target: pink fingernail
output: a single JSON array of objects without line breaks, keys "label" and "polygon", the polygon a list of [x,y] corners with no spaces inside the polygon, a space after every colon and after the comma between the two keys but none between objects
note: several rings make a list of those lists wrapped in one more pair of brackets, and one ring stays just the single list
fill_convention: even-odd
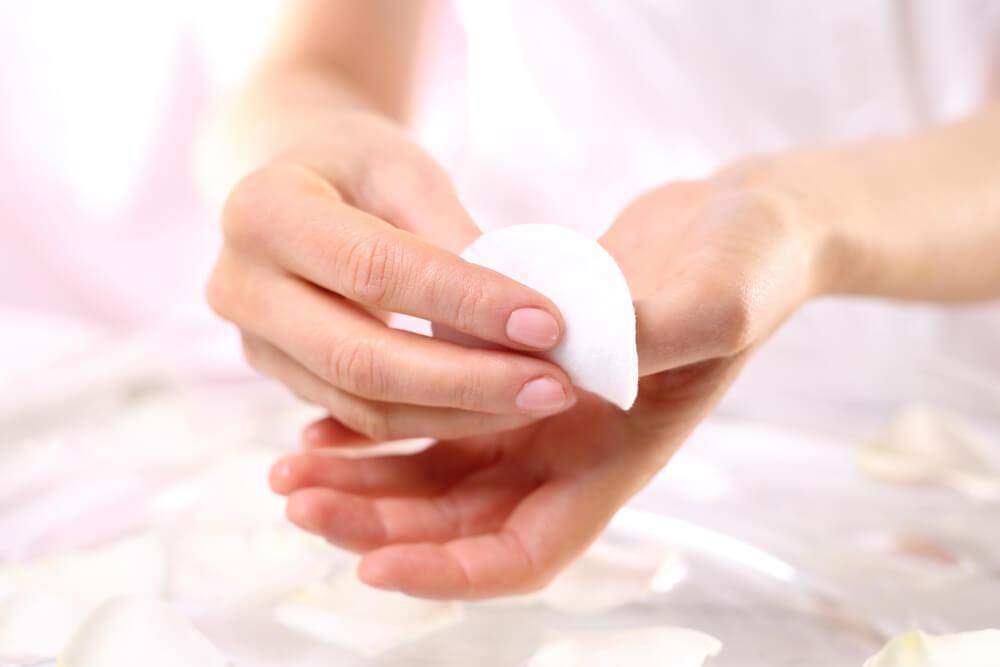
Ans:
[{"label": "pink fingernail", "polygon": [[566,391],[558,381],[550,377],[542,377],[527,382],[516,397],[516,405],[523,410],[530,412],[541,413],[555,411],[567,406],[569,403]]},{"label": "pink fingernail", "polygon": [[513,341],[522,345],[538,349],[547,349],[553,346],[558,339],[560,334],[559,325],[555,318],[546,311],[535,308],[521,308],[513,311],[507,322],[506,329],[507,336]]}]

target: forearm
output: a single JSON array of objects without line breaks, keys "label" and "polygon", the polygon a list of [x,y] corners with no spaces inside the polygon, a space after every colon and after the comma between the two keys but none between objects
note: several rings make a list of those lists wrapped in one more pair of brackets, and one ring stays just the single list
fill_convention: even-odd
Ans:
[{"label": "forearm", "polygon": [[397,0],[297,0],[291,4],[285,21],[251,78],[226,105],[209,132],[208,165],[222,182],[223,193],[245,173],[264,163],[290,155],[307,159],[311,153],[319,160],[325,150],[321,138],[338,131],[337,119],[350,112],[367,112],[395,122],[405,121],[412,91],[419,41],[426,3]]},{"label": "forearm", "polygon": [[806,225],[816,225],[821,291],[947,302],[1000,298],[1000,106],[994,106],[964,121],[929,129],[901,139],[840,147],[804,151],[781,157],[763,159],[723,173],[721,177],[772,190],[787,201]]},{"label": "forearm", "polygon": [[232,182],[261,164],[287,156],[303,157],[315,145],[317,157],[323,152],[317,140],[327,132],[334,132],[337,118],[347,111],[375,110],[364,94],[334,71],[301,65],[262,69],[227,106],[215,127],[216,139],[220,141],[220,163]]}]

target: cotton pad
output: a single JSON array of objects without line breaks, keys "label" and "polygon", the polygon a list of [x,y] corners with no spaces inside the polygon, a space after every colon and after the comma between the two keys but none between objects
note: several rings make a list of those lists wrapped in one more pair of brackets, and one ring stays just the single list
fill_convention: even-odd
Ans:
[{"label": "cotton pad", "polygon": [[579,387],[598,395],[626,410],[635,402],[638,386],[638,366],[635,313],[626,279],[613,258],[600,244],[590,238],[560,226],[537,224],[509,226],[487,233],[475,240],[461,255],[465,260],[501,273],[549,298],[560,310],[565,326],[563,338],[554,349],[541,355],[561,367]]},{"label": "cotton pad", "polygon": [[126,665],[140,665],[147,667],[228,667],[226,659],[181,613],[158,599],[147,596],[128,596],[109,601],[96,610],[77,630],[59,659],[58,667],[122,667]]},{"label": "cotton pad", "polygon": [[1000,500],[1000,471],[994,470],[986,456],[980,452],[974,439],[957,418],[935,409],[918,405],[909,407],[896,415],[876,437],[859,448],[857,458],[859,468],[873,477],[895,482],[933,484],[949,487],[970,497],[983,500]]},{"label": "cotton pad", "polygon": [[863,667],[997,667],[1000,663],[1000,630],[994,629],[937,636],[928,635],[921,632],[912,632],[892,640],[877,654],[864,663]]},{"label": "cotton pad", "polygon": [[605,667],[609,665],[619,665],[631,667],[702,667],[708,659],[718,654],[722,648],[721,642],[709,635],[690,629],[661,626],[596,632],[553,632],[528,662],[528,667]]},{"label": "cotton pad", "polygon": [[361,656],[372,657],[405,643],[413,641],[458,623],[464,618],[463,608],[457,603],[418,599],[398,593],[381,591],[362,584],[351,567],[329,580],[312,585],[291,596],[279,604],[275,612],[276,619],[284,626],[324,642],[341,646]]}]

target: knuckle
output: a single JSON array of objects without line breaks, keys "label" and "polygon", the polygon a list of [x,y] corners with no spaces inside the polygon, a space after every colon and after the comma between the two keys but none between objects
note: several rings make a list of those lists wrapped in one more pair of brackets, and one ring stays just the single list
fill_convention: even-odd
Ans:
[{"label": "knuckle", "polygon": [[367,339],[356,339],[334,346],[330,361],[328,377],[336,385],[355,394],[367,397],[379,397],[384,395],[388,387],[386,378],[380,367],[378,345]]},{"label": "knuckle", "polygon": [[239,324],[248,312],[252,312],[254,305],[254,296],[248,285],[248,269],[239,263],[239,259],[232,257],[228,251],[223,250],[206,284],[204,294],[205,301],[213,312],[222,319]]},{"label": "knuckle", "polygon": [[479,329],[478,325],[488,302],[488,296],[487,291],[483,285],[471,280],[468,284],[464,285],[459,296],[454,305],[453,320],[456,329],[466,333],[474,333]]},{"label": "knuckle", "polygon": [[228,197],[223,207],[222,218],[223,233],[227,242],[240,246],[253,244],[258,241],[267,225],[267,221],[273,217],[274,205],[269,192],[276,176],[272,168],[264,168],[250,174],[238,183]]},{"label": "knuckle", "polygon": [[205,293],[205,300],[213,312],[220,317],[224,319],[229,319],[230,302],[232,298],[232,289],[230,279],[220,263],[213,271],[206,286]]},{"label": "knuckle", "polygon": [[300,211],[303,198],[337,198],[337,192],[317,175],[302,166],[285,163],[274,163],[262,167],[244,177],[233,189],[224,203],[222,213],[222,228],[226,245],[249,249],[267,248],[272,242],[278,222],[284,219],[294,220],[303,215]]},{"label": "knuckle", "polygon": [[[473,372],[466,372],[453,386],[453,399],[457,407],[469,409],[478,409],[483,407],[485,402],[485,395],[483,379],[481,374]],[[485,419],[489,417],[484,414],[483,417]]]},{"label": "knuckle", "polygon": [[366,304],[381,307],[391,301],[401,265],[398,249],[388,240],[377,234],[374,234],[347,244],[343,266],[347,276],[347,284],[353,298]]}]

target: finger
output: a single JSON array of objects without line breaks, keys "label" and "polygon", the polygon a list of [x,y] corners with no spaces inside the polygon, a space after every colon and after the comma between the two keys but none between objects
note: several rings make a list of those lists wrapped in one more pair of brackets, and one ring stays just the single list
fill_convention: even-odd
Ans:
[{"label": "finger", "polygon": [[544,296],[496,272],[472,264],[374,216],[347,205],[319,176],[302,168],[272,167],[249,177],[237,190],[243,195],[231,197],[225,213],[227,240],[256,253],[262,252],[287,271],[356,302],[387,311],[403,313],[445,324],[466,334],[514,348],[538,350],[549,349],[559,341],[563,326],[556,306]]},{"label": "finger", "polygon": [[381,442],[406,438],[423,437],[450,439],[506,431],[526,425],[534,419],[528,415],[501,415],[447,408],[430,407],[373,401],[350,394],[330,385],[300,365],[295,360],[265,341],[244,335],[244,350],[249,363],[259,371],[280,381],[303,400],[321,406],[351,430],[366,437],[370,441]]},{"label": "finger", "polygon": [[371,444],[371,440],[364,435],[355,431],[333,418],[327,417],[311,424],[303,430],[302,439],[302,449],[317,449],[331,447]]},{"label": "finger", "polygon": [[565,480],[542,486],[522,501],[504,524],[495,532],[454,539],[445,543],[391,544],[367,553],[359,564],[359,576],[367,584],[383,589],[400,591],[418,597],[446,599],[473,599],[528,592],[541,588],[578,555],[599,535],[623,499],[613,490],[579,480]]},{"label": "finger", "polygon": [[523,354],[500,350],[471,349],[404,331],[389,328],[336,297],[289,277],[262,276],[241,300],[240,312],[233,315],[246,329],[286,351],[295,360],[328,383],[354,395],[373,400],[501,414],[549,415],[571,407],[573,399],[572,381],[557,365]]},{"label": "finger", "polygon": [[440,542],[496,530],[521,498],[531,490],[527,481],[514,479],[510,470],[495,469],[471,476],[445,494],[427,497],[415,496],[370,498],[333,489],[314,487],[295,491],[289,495],[287,509],[289,520],[305,530],[323,537],[331,543],[346,549],[362,552],[388,545],[415,542]]},{"label": "finger", "polygon": [[479,445],[440,442],[422,452],[412,455],[350,459],[318,451],[303,452],[284,458],[272,467],[270,478],[271,487],[277,494],[288,495],[303,488],[324,487],[361,496],[436,495],[445,492],[474,471],[488,468],[496,459],[500,450],[485,443]]}]

